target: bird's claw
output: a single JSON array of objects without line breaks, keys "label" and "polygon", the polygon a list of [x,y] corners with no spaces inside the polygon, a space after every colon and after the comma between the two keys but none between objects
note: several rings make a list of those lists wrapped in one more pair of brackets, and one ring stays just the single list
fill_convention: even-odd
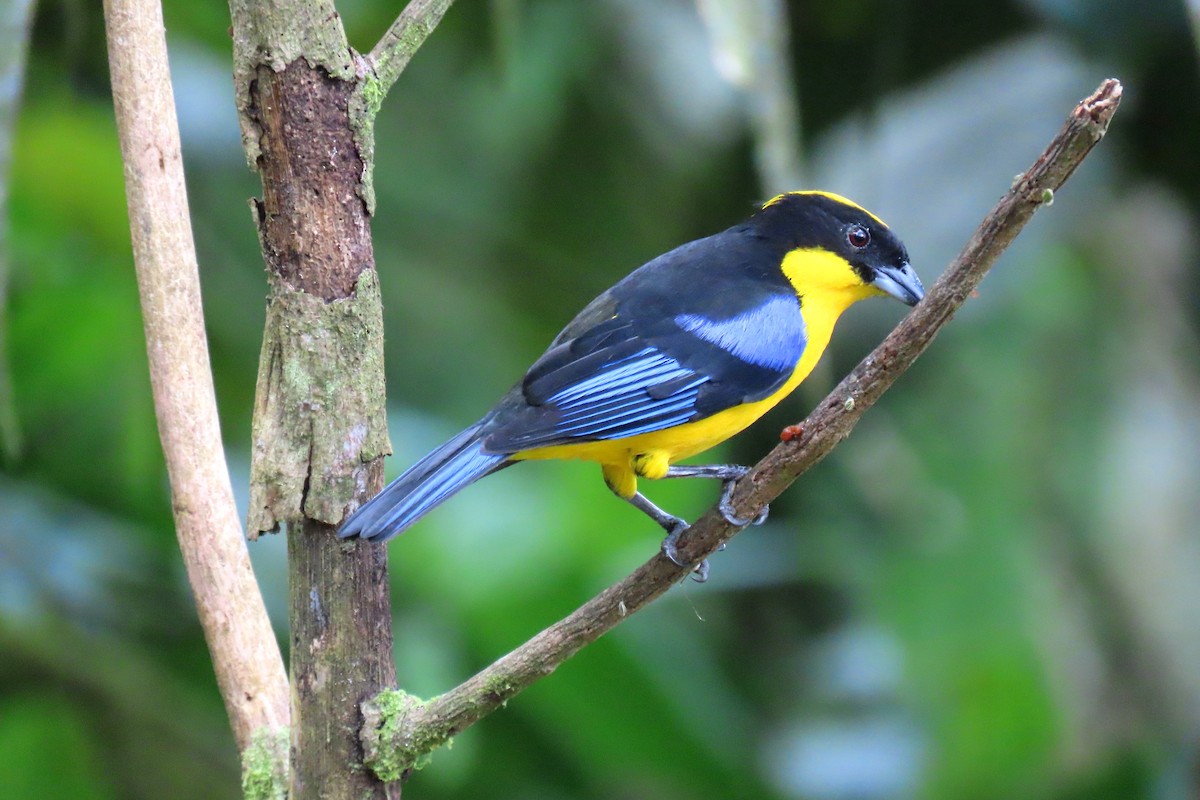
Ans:
[{"label": "bird's claw", "polygon": [[[678,552],[677,543],[679,538],[690,526],[682,520],[678,520],[676,524],[672,526],[662,543],[661,548],[664,555],[671,561],[681,567],[687,567],[687,562],[681,558]],[[709,576],[709,564],[707,559],[703,559],[692,569],[692,579],[699,584],[707,581]]]},{"label": "bird's claw", "polygon": [[718,508],[723,518],[732,525],[740,528],[750,525],[760,526],[767,520],[769,513],[769,505],[764,506],[755,517],[744,518],[737,516],[733,508],[731,500],[733,492],[740,477],[726,479],[723,483],[723,488]]}]

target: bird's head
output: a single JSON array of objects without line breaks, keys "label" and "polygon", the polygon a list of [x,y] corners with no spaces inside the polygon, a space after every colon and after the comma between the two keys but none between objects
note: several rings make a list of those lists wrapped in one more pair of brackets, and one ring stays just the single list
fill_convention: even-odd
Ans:
[{"label": "bird's head", "polygon": [[838,195],[824,192],[806,191],[779,195],[764,205],[748,223],[757,233],[786,243],[786,253],[782,261],[782,270],[800,296],[832,303],[844,308],[856,301],[874,295],[889,295],[909,305],[916,305],[924,296],[923,285],[912,268],[904,245],[880,219],[856,204]]}]

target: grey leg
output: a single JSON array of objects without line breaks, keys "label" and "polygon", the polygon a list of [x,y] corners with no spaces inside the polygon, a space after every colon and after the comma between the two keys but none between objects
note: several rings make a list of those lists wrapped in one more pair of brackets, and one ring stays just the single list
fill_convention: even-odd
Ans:
[{"label": "grey leg", "polygon": [[[677,543],[679,536],[690,527],[685,520],[670,514],[661,509],[639,492],[627,500],[636,508],[649,516],[658,524],[668,532],[662,543],[662,551],[671,561],[680,566],[686,566],[679,556],[677,549]],[[696,565],[693,571],[693,579],[697,582],[704,582],[708,579],[709,567],[707,558]]]},{"label": "grey leg", "polygon": [[732,525],[739,527],[764,524],[769,514],[769,506],[765,506],[755,518],[740,518],[734,512],[731,502],[731,497],[737,481],[749,472],[750,468],[745,466],[715,464],[717,465],[686,465],[669,467],[665,478],[690,478],[695,477],[719,479],[723,482],[723,488],[718,508],[724,519]]},{"label": "grey leg", "polygon": [[713,464],[711,465],[673,465],[669,467],[665,478],[694,478],[692,477],[718,479],[723,481],[736,480],[742,477],[750,471],[749,467],[733,464]]}]

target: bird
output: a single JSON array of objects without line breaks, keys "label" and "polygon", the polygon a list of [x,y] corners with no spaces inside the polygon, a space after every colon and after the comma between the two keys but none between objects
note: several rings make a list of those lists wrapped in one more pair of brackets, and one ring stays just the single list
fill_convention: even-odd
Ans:
[{"label": "bird", "polygon": [[[638,488],[638,479],[711,477],[724,482],[719,509],[728,522],[739,527],[764,520],[737,518],[729,502],[734,485],[749,469],[736,464],[677,465],[742,431],[792,392],[810,374],[829,342],[837,319],[853,303],[872,296],[890,296],[913,307],[925,294],[903,243],[877,216],[841,195],[823,191],[791,191],[771,198],[742,222],[722,232],[681,245],[639,267],[591,302],[558,334],[520,380],[483,417],[414,464],[344,520],[338,536],[384,542],[408,528],[435,507],[480,478],[526,460],[577,459],[598,463],[608,489],[653,519],[666,533],[661,552],[682,567],[677,544],[688,523],[656,506]],[[706,561],[693,569],[697,581],[708,577]]]}]

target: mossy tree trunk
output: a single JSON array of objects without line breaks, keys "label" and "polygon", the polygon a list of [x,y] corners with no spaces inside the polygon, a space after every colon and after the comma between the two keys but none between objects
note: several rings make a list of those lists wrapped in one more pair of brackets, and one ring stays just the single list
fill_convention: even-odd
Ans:
[{"label": "mossy tree trunk", "polygon": [[377,84],[366,61],[348,47],[335,7],[327,0],[231,0],[237,94],[247,159],[262,177],[263,198],[250,201],[271,285],[254,413],[250,536],[287,524],[290,604],[290,677],[292,690],[290,798],[399,797],[399,784],[384,784],[362,766],[360,701],[395,683],[386,548],[361,541],[339,542],[335,530],[347,512],[381,489],[383,457],[390,451],[385,429],[381,307],[370,232],[372,205],[369,192],[371,116],[376,105],[363,99]]}]

